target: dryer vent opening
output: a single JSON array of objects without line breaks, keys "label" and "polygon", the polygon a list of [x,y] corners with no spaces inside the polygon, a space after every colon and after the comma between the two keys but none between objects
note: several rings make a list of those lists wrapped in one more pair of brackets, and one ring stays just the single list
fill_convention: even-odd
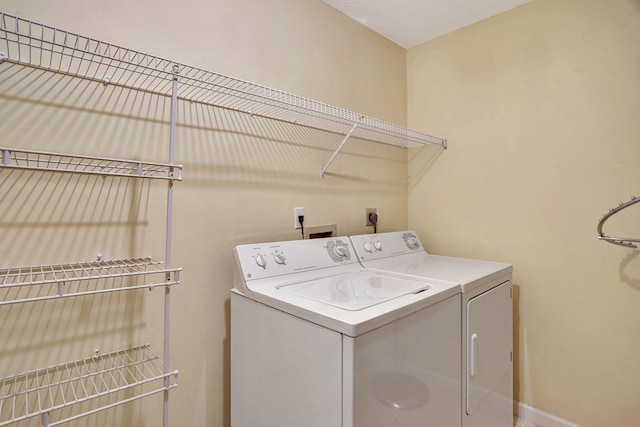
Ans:
[{"label": "dryer vent opening", "polygon": [[326,238],[333,237],[337,236],[337,228],[336,224],[331,224],[327,225],[318,226],[310,227],[305,228],[305,239],[309,239]]}]

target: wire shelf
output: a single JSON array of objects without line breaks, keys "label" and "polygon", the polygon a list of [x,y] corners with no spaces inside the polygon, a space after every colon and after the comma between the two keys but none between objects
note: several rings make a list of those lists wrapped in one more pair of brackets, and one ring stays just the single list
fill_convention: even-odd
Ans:
[{"label": "wire shelf", "polygon": [[[92,409],[91,413],[143,397],[177,387],[178,371],[165,371],[164,363],[147,345],[143,345],[62,364],[0,379],[0,427],[33,417],[44,415],[49,416],[50,412],[138,386],[157,383],[155,390],[148,391],[135,397],[108,404],[99,409]],[[77,415],[69,418],[47,424],[52,426],[80,417]]]},{"label": "wire shelf", "polygon": [[0,167],[15,169],[64,172],[84,174],[118,176],[154,179],[176,180],[181,182],[183,166],[160,163],[144,162],[132,160],[127,160],[90,156],[84,156],[28,150],[0,147],[2,157]]},{"label": "wire shelf", "polygon": [[4,13],[0,13],[0,62],[14,63],[103,83],[147,92],[164,96],[171,96],[174,78],[179,81],[177,97],[181,100],[205,104],[324,130],[344,134],[357,122],[359,127],[352,133],[354,137],[405,147],[433,144],[447,146],[446,140],[378,119],[303,97],[144,53]]},{"label": "wire shelf", "polygon": [[0,269],[0,306],[12,304],[62,298],[138,289],[152,289],[159,286],[168,286],[180,283],[179,276],[181,268],[165,269],[163,263],[147,257],[104,261],[97,261],[81,263],[35,266]]}]

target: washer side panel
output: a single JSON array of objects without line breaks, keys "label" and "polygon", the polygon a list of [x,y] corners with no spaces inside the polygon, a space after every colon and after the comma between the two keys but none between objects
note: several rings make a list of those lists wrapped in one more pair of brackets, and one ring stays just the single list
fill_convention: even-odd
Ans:
[{"label": "washer side panel", "polygon": [[232,292],[231,300],[231,427],[342,427],[342,335],[269,307]]}]

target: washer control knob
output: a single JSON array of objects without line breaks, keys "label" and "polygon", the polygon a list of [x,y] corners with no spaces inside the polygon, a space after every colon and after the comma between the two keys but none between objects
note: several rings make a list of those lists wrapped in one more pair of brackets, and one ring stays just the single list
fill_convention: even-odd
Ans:
[{"label": "washer control knob", "polygon": [[372,246],[371,242],[367,241],[368,242],[365,242],[363,246],[364,250],[370,253],[372,252]]},{"label": "washer control knob", "polygon": [[276,263],[281,265],[285,264],[286,258],[281,254],[276,254],[274,257]]},{"label": "washer control knob", "polygon": [[414,237],[410,237],[408,240],[408,244],[410,248],[417,248],[419,247],[419,243],[418,239]]},{"label": "washer control knob", "polygon": [[257,265],[263,268],[266,268],[266,260],[264,256],[262,255],[257,255],[255,259]]},{"label": "washer control knob", "polygon": [[347,249],[343,246],[339,245],[335,245],[333,248],[335,255],[341,258],[344,258],[348,256],[348,254]]},{"label": "washer control knob", "polygon": [[378,251],[381,251],[382,249],[382,243],[380,241],[376,241],[374,244],[374,248]]}]

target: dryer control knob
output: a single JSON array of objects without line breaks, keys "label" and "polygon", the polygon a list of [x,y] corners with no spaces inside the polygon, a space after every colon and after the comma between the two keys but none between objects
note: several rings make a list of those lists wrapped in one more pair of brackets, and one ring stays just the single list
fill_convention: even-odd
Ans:
[{"label": "dryer control knob", "polygon": [[408,245],[412,248],[417,248],[419,245],[418,239],[414,237],[412,237],[408,239]]},{"label": "dryer control knob", "polygon": [[258,266],[263,267],[261,268],[266,268],[266,260],[264,256],[262,255],[257,255],[255,260]]},{"label": "dryer control knob", "polygon": [[372,244],[368,241],[363,244],[363,246],[364,250],[370,253],[372,252]]},{"label": "dryer control knob", "polygon": [[376,241],[374,244],[374,248],[378,251],[381,251],[382,249],[382,243],[380,241]]},{"label": "dryer control knob", "polygon": [[335,245],[333,249],[335,254],[337,256],[342,258],[347,257],[348,253],[346,248],[343,246],[339,245]]},{"label": "dryer control knob", "polygon": [[281,264],[285,264],[286,259],[283,255],[279,254],[276,254],[274,257],[276,263],[283,265]]}]

